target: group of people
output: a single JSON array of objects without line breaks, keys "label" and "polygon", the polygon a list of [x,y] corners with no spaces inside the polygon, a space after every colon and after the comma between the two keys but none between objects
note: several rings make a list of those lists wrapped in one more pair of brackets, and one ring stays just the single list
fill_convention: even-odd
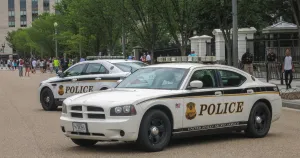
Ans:
[{"label": "group of people", "polygon": [[[140,61],[141,61],[150,65],[151,63],[151,59],[152,61],[151,55],[149,53],[145,54],[147,53],[142,53],[144,54],[140,57]],[[128,59],[131,60],[136,60],[134,56],[129,56]]]},{"label": "group of people", "polygon": [[[291,84],[293,79],[293,73],[295,72],[295,68],[292,60],[291,51],[288,47],[285,51],[285,56],[282,62],[281,63],[282,67],[279,68],[282,74],[283,72],[284,74],[286,89],[287,89],[291,88]],[[267,55],[267,59],[268,79],[270,79],[271,74],[272,70],[275,70],[276,73],[277,68],[275,62],[279,62],[281,61],[277,61],[277,58],[275,53],[270,49]],[[250,52],[246,52],[242,57],[242,63],[244,67],[244,71],[248,72],[249,74],[253,75],[253,56]],[[274,67],[275,64],[275,69]]]},{"label": "group of people", "polygon": [[[60,69],[63,71],[64,71],[73,64],[73,60],[65,59],[63,57],[59,59],[60,58],[42,58],[38,59],[34,58],[27,58],[23,59],[21,56],[19,59],[10,59],[7,61],[7,65],[10,70],[19,70],[19,76],[23,78],[23,69],[25,69],[25,74],[24,76],[28,76],[29,77],[30,72],[34,74],[35,74],[37,69],[39,68],[42,74],[47,72],[47,69],[51,74],[55,69],[55,71],[57,74]],[[1,62],[3,62],[2,59]]]}]

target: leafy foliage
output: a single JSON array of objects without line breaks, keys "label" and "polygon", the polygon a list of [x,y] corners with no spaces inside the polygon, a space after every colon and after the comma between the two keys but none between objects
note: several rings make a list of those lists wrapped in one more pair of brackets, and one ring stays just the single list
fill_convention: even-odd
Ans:
[{"label": "leafy foliage", "polygon": [[[132,48],[138,45],[143,47],[147,51],[152,53],[157,49],[167,48],[173,45],[180,49],[182,55],[187,55],[187,49],[189,44],[189,40],[195,30],[200,34],[211,34],[213,29],[218,28],[222,30],[225,40],[226,46],[229,53],[232,44],[230,30],[232,27],[232,8],[230,0],[63,0],[54,7],[59,11],[59,14],[53,15],[46,13],[41,15],[32,23],[32,27],[8,32],[6,39],[11,47],[20,52],[33,53],[43,56],[55,56],[55,40],[58,41],[59,55],[65,53],[71,56],[97,55],[101,50],[102,54],[120,55],[121,49],[121,38],[123,29],[126,36],[126,48],[127,55],[131,54]],[[253,26],[259,30],[275,22],[281,15],[287,21],[299,24],[299,0],[238,0],[238,23],[240,28]],[[54,22],[58,22],[57,35],[55,33]]]}]

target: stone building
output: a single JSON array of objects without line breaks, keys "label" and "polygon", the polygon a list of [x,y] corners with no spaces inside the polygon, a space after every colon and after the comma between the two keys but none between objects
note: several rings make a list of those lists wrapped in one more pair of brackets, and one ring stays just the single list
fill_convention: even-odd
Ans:
[{"label": "stone building", "polygon": [[13,53],[13,49],[9,47],[7,43],[5,38],[7,34],[7,32],[21,28],[30,27],[32,22],[33,21],[39,16],[37,15],[44,13],[44,12],[55,13],[55,11],[54,7],[55,3],[59,2],[61,0],[0,0],[0,20],[1,18],[0,27],[0,54],[11,54]]}]

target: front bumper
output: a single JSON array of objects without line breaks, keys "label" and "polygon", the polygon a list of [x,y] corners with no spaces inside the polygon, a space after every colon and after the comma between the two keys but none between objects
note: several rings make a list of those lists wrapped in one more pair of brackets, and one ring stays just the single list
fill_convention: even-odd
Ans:
[{"label": "front bumper", "polygon": [[[138,137],[140,119],[139,119],[138,115],[134,115],[136,116],[124,117],[112,118],[112,117],[105,119],[101,120],[85,119],[79,119],[71,118],[67,116],[62,116],[60,117],[62,130],[67,137],[74,139],[88,139],[92,140],[109,141],[136,141]],[[86,123],[87,125],[88,133],[77,133],[73,132],[73,128],[72,123],[75,122],[79,122]],[[124,135],[121,133],[124,132]]]}]

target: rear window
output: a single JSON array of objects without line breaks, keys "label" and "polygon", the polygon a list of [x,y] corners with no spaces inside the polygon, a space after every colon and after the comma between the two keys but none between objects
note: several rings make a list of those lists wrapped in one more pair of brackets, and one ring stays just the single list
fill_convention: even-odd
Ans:
[{"label": "rear window", "polygon": [[118,63],[114,63],[114,65],[120,69],[125,72],[133,72],[137,70],[142,67],[147,66],[147,64],[140,62],[120,62]]}]

